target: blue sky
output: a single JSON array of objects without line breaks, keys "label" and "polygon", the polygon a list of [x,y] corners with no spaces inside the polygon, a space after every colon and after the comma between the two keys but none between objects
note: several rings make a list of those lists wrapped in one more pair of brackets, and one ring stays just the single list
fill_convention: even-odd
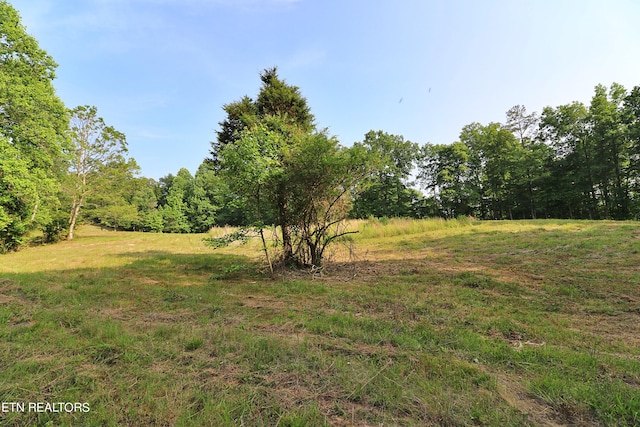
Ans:
[{"label": "blue sky", "polygon": [[640,84],[640,2],[632,0],[132,0],[8,0],[20,13],[28,31],[59,64],[55,86],[66,106],[95,105],[105,121],[127,135],[130,154],[142,167],[142,175],[156,179],[185,167],[193,173],[207,155],[219,122],[224,119],[223,105],[247,95],[255,96],[260,86],[259,71],[277,65],[281,78],[301,88],[320,127],[327,127],[345,146],[361,140],[366,132],[373,129],[401,135],[417,144],[455,142],[462,127],[472,122],[501,122],[510,106],[522,103],[530,112],[578,100],[588,104],[595,85],[617,82],[629,89]]}]

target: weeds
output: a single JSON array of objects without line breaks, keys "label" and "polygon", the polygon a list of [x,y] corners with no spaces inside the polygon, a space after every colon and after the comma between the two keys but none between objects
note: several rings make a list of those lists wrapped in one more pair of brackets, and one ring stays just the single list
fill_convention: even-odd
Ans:
[{"label": "weeds", "polygon": [[56,401],[89,402],[90,413],[0,413],[1,425],[229,425],[538,425],[551,424],[624,426],[640,424],[640,325],[639,254],[637,240],[640,228],[636,223],[565,221],[479,222],[464,218],[455,220],[373,220],[350,222],[355,250],[367,258],[353,257],[353,247],[335,254],[324,275],[286,275],[275,278],[260,276],[260,242],[212,251],[202,245],[199,236],[104,232],[89,228],[79,230],[77,239],[52,246],[32,247],[0,257],[0,398],[2,402]]}]

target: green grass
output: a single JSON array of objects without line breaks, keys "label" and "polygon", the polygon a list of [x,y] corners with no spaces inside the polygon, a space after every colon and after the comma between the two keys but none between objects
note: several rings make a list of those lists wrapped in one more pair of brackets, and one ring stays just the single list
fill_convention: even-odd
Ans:
[{"label": "green grass", "polygon": [[202,236],[105,232],[85,226],[74,241],[34,247],[0,257],[0,402],[88,402],[89,413],[0,413],[0,425],[181,426],[463,425],[515,426],[552,424],[626,426],[640,423],[640,224],[633,222],[557,221],[478,222],[469,219],[409,221],[354,221],[350,226],[359,230],[350,247],[337,247],[322,276],[291,272],[273,279],[257,272],[264,267],[257,242],[213,252],[201,243]]}]

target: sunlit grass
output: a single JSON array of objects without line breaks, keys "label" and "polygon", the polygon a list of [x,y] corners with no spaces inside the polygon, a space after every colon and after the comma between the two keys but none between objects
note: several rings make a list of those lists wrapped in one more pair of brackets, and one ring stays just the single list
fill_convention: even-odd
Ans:
[{"label": "sunlit grass", "polygon": [[[355,220],[346,225],[359,233],[331,253],[332,260],[321,273],[290,272],[273,278],[257,272],[265,267],[259,241],[212,251],[201,242],[204,236],[109,232],[90,227],[81,228],[75,241],[29,248],[0,258],[0,401],[89,401],[91,413],[0,413],[1,425],[419,425],[636,425],[640,423],[640,288],[640,225],[633,222],[558,221],[482,222],[464,218],[453,220]],[[212,230],[211,235],[221,235],[228,230]]]},{"label": "sunlit grass", "polygon": [[480,222],[472,218],[462,217],[463,218],[447,220],[442,218],[424,219],[420,220],[414,219],[404,219],[400,218],[382,219],[354,220],[350,222],[350,227],[357,229],[359,233],[358,239],[370,239],[390,237],[396,237],[405,235],[418,234],[429,232],[435,232],[452,229],[457,229],[470,226]]}]

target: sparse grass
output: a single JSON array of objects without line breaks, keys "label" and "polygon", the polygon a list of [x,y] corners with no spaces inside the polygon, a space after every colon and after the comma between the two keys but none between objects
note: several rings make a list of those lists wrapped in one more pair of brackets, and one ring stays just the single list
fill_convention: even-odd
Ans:
[{"label": "sparse grass", "polygon": [[337,248],[323,274],[288,273],[274,279],[256,273],[262,263],[257,242],[216,251],[204,247],[200,236],[107,232],[85,226],[73,242],[30,248],[0,257],[0,402],[89,402],[90,413],[0,413],[1,425],[175,426],[222,425],[320,426],[325,425],[543,425],[547,424],[623,426],[640,425],[640,225],[634,222],[555,221],[483,222],[471,220],[390,220],[353,221],[349,226],[361,231],[353,238],[354,247]]}]

